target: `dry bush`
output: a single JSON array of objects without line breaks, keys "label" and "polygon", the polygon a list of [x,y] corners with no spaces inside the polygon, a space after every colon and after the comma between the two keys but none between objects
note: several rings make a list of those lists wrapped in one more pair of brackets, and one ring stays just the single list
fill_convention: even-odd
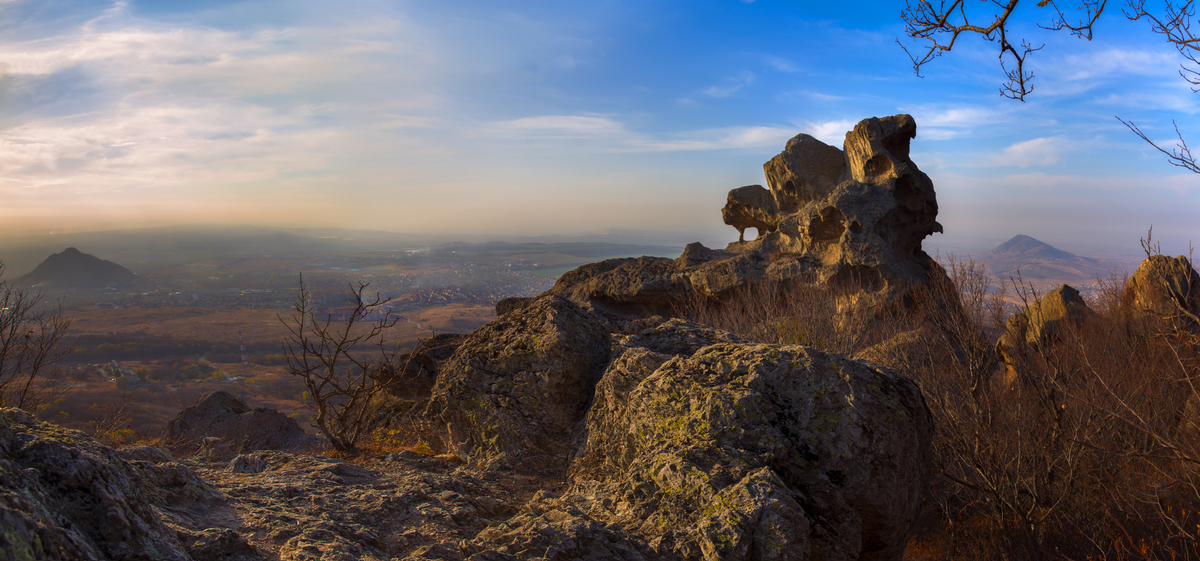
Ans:
[{"label": "dry bush", "polygon": [[[916,536],[907,559],[970,557],[985,559],[1197,559],[1198,466],[1194,437],[1177,428],[1195,391],[1194,339],[1159,317],[1130,310],[1123,277],[1115,276],[1103,285],[1092,314],[1078,323],[1061,324],[1051,339],[1013,354],[1015,378],[1005,380],[993,347],[998,334],[987,329],[1004,323],[1001,294],[990,287],[980,264],[947,262],[950,284],[931,283],[905,323],[923,326],[924,335],[897,349],[885,362],[919,381],[938,428],[934,446],[939,479],[933,486],[929,508],[939,516]],[[1029,288],[1018,287],[1028,309],[1038,295]],[[962,304],[959,310],[942,305],[956,295]]]},{"label": "dry bush", "polygon": [[[697,295],[677,308],[678,315],[767,343],[804,344],[851,356],[864,357],[906,373],[920,384],[937,427],[934,443],[937,478],[931,483],[921,524],[906,553],[906,559],[1200,559],[1200,342],[1195,322],[1184,313],[1156,314],[1133,308],[1122,274],[1106,279],[1090,307],[1096,312],[1075,323],[1063,322],[1046,341],[1012,354],[1014,376],[1006,377],[995,347],[1005,325],[1004,287],[994,284],[981,263],[949,257],[942,261],[946,274],[911,292],[900,305],[865,313],[869,299],[854,299],[850,290],[799,284],[764,283],[741,288],[718,303]],[[1027,311],[1040,294],[1014,280],[1012,287],[1025,299]]]},{"label": "dry bush", "polygon": [[799,344],[849,356],[855,355],[881,339],[877,313],[872,311],[875,301],[861,292],[854,283],[832,286],[807,282],[785,282],[765,280],[735,288],[718,301],[696,290],[676,304],[674,312],[685,319],[731,332],[751,341],[774,344]]},{"label": "dry bush", "polygon": [[[62,344],[71,322],[63,310],[61,302],[56,305],[49,305],[40,293],[25,291],[0,278],[0,407],[15,407],[34,412],[62,397],[70,388],[58,379],[61,369],[54,364],[72,351],[72,345]],[[5,272],[0,262],[0,277]]]}]

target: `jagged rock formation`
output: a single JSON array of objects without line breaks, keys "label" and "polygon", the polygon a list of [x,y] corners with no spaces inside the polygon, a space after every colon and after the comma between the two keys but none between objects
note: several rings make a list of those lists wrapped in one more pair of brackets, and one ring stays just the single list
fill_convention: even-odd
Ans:
[{"label": "jagged rock formation", "polygon": [[[184,409],[166,425],[168,441],[186,445],[206,438],[219,438],[236,452],[246,452],[265,449],[282,450],[314,445],[320,442],[318,438],[304,432],[294,420],[273,409],[263,408],[252,409],[233,395],[223,391],[216,391],[201,396],[193,406]],[[206,450],[220,448],[216,443],[207,443],[205,455],[214,454]]]},{"label": "jagged rock formation", "polygon": [[[802,347],[784,347],[722,342],[671,355],[636,346],[645,335],[626,338],[603,379],[587,421],[588,444],[578,458],[573,476],[576,487],[614,499],[597,517],[655,544],[653,557],[743,559],[756,552],[764,558],[899,559],[917,513],[931,458],[932,421],[915,384],[891,371]],[[717,331],[707,330],[713,340],[725,337]]]},{"label": "jagged rock formation", "polygon": [[132,272],[118,264],[81,252],[71,246],[60,253],[50,255],[31,272],[15,279],[14,283],[19,286],[28,286],[42,288],[98,288],[129,285],[138,282],[138,277]]},{"label": "jagged rock formation", "polygon": [[[921,248],[923,238],[942,229],[936,220],[938,208],[932,182],[909,157],[909,142],[916,134],[916,123],[908,114],[889,117],[865,119],[847,133],[843,152],[802,133],[789,141],[784,151],[764,165],[769,189],[754,185],[732,189],[722,213],[725,222],[737,228],[742,237],[723,251],[692,244],[678,260],[649,257],[610,260],[581,267],[561,276],[549,293],[564,295],[588,309],[619,319],[671,313],[672,304],[695,289],[718,300],[738,286],[766,279],[790,282],[812,282],[841,284],[876,294],[887,300],[901,295],[933,274],[945,274]],[[743,240],[746,228],[758,228],[759,236],[753,241]],[[520,302],[505,302],[505,311]]]},{"label": "jagged rock formation", "polygon": [[1010,316],[1006,323],[1004,332],[996,343],[996,355],[1004,362],[1006,370],[1006,380],[1010,382],[1014,379],[1022,355],[1032,348],[1038,348],[1053,342],[1059,331],[1069,324],[1078,325],[1093,313],[1076,289],[1066,284],[1049,291],[1025,309]]},{"label": "jagged rock formation", "polygon": [[[550,339],[571,346],[603,326],[569,301],[550,294],[476,332],[443,369],[443,376],[452,381],[467,371],[474,389],[431,409],[443,417],[453,410],[461,439],[441,437],[447,448],[480,469],[534,473],[554,480],[566,476],[571,485],[567,492],[494,530],[479,535],[449,559],[484,553],[498,559],[525,559],[511,550],[542,547],[563,551],[563,558],[686,559],[712,558],[749,559],[753,552],[773,552],[777,558],[898,559],[916,516],[929,470],[933,424],[916,385],[890,370],[806,348],[747,344],[727,333],[674,318],[629,335],[614,335],[611,360],[573,359],[571,366],[557,369],[593,391],[589,409],[570,405],[547,375],[521,395],[479,389],[499,389],[510,372],[553,371],[522,362],[521,334],[534,325],[546,325],[533,340]],[[555,528],[553,536],[538,537],[545,527]],[[518,454],[528,465],[513,464]],[[559,460],[571,457],[569,469]]]},{"label": "jagged rock formation", "polygon": [[0,558],[18,560],[76,559],[145,561],[225,559],[239,561],[264,559],[257,550],[231,529],[217,529],[238,518],[223,495],[163,452],[139,447],[122,454],[98,443],[79,432],[36,421],[22,410],[0,409],[0,528]]},{"label": "jagged rock formation", "polygon": [[1128,281],[1126,292],[1126,301],[1132,305],[1134,313],[1148,313],[1163,317],[1176,317],[1183,316],[1185,312],[1195,315],[1200,315],[1200,277],[1187,257],[1181,256],[1172,258],[1160,255],[1153,255],[1144,260]]}]

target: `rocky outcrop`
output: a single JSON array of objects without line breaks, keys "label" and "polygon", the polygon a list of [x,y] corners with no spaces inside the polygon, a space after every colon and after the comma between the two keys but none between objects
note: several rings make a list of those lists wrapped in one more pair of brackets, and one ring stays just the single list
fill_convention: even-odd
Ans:
[{"label": "rocky outcrop", "polygon": [[[755,184],[731,190],[722,213],[725,222],[739,230],[739,240],[720,252],[692,243],[678,260],[658,258],[616,259],[584,266],[561,276],[549,293],[564,295],[584,307],[619,319],[671,313],[675,304],[695,290],[718,301],[740,286],[766,279],[785,282],[828,283],[876,294],[882,301],[899,297],[931,276],[945,273],[920,247],[924,237],[943,230],[936,220],[938,207],[932,182],[909,157],[909,144],[916,134],[916,123],[908,114],[863,120],[847,133],[843,151],[803,134],[791,139],[783,152],[764,165],[769,190]],[[756,228],[760,234],[753,241],[744,241],[745,229]]]},{"label": "rocky outcrop", "polygon": [[236,452],[245,452],[265,449],[282,450],[315,445],[319,440],[315,436],[305,433],[294,420],[273,409],[262,408],[252,409],[233,395],[222,390],[203,395],[196,404],[183,410],[175,418],[168,422],[167,435],[170,441],[182,444],[196,443],[207,437],[219,438]]},{"label": "rocky outcrop", "polygon": [[593,390],[609,358],[609,335],[605,324],[566,299],[549,295],[526,307],[501,316],[472,333],[445,364],[421,418],[436,425],[441,433],[431,436],[475,467],[504,468],[542,473],[564,471],[572,449],[573,435],[584,415]]},{"label": "rocky outcrop", "polygon": [[18,560],[73,559],[148,561],[214,559],[214,551],[226,551],[222,559],[244,561],[263,558],[235,532],[210,530],[214,526],[237,518],[220,493],[163,452],[142,447],[123,455],[77,432],[37,421],[20,409],[0,409],[0,517],[4,531],[0,533],[0,558]]},{"label": "rocky outcrop", "polygon": [[[599,519],[616,524],[651,545],[652,557],[747,559],[752,558],[899,559],[919,508],[925,482],[930,473],[932,420],[916,385],[892,371],[803,347],[719,343],[673,357],[636,347],[625,348],[606,372],[587,422],[589,442],[576,461],[574,493],[606,496],[610,505],[592,512]],[[599,398],[610,391],[621,399]]]},{"label": "rocky outcrop", "polygon": [[1056,340],[1060,331],[1070,325],[1078,326],[1093,313],[1077,290],[1066,284],[1049,291],[1025,309],[1010,316],[1006,323],[1004,332],[996,343],[996,355],[1004,362],[1006,370],[1006,381],[1010,382],[1014,379],[1022,356],[1032,349],[1042,348]]},{"label": "rocky outcrop", "polygon": [[413,350],[398,357],[394,364],[374,372],[372,376],[376,381],[384,385],[385,391],[395,397],[406,398],[425,397],[429,396],[441,367],[467,338],[466,334],[438,334],[423,341]]},{"label": "rocky outcrop", "polygon": [[1132,305],[1134,313],[1140,314],[1147,313],[1160,317],[1175,317],[1184,316],[1183,311],[1200,317],[1200,277],[1187,257],[1181,256],[1172,258],[1160,255],[1153,255],[1144,260],[1128,281],[1126,289],[1126,301]]}]

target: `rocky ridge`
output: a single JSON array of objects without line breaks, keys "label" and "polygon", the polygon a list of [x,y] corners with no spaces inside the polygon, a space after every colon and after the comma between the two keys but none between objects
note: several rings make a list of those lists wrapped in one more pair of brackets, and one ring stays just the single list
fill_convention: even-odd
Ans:
[{"label": "rocky ridge", "polygon": [[[115,500],[134,506],[130,546],[130,537],[101,535],[86,554],[97,559],[136,559],[136,549],[166,558],[319,560],[378,559],[514,560],[519,559],[900,559],[930,475],[932,422],[918,386],[899,372],[799,345],[758,345],[711,327],[670,318],[674,299],[697,290],[717,300],[740,286],[766,279],[841,284],[874,298],[893,299],[942,270],[920,250],[921,238],[938,229],[932,184],[907,156],[916,128],[911,116],[864,120],[848,134],[843,152],[802,134],[765,167],[771,189],[735,188],[722,216],[740,230],[759,227],[759,237],[718,250],[691,243],[679,258],[612,259],[573,270],[541,297],[501,301],[497,319],[465,337],[448,339],[412,353],[397,375],[422,378],[429,390],[389,388],[395,399],[417,394],[380,423],[413,428],[440,456],[429,457],[407,452],[354,465],[321,456],[258,450],[237,429],[229,442],[205,439],[200,453],[180,463],[153,449],[114,453],[76,433],[61,435],[61,457],[78,447],[127,473]],[[214,395],[196,409],[174,423],[181,434],[206,434],[222,418],[239,427],[249,408]],[[23,527],[55,526],[65,515],[90,536],[97,524],[54,501],[66,491],[43,480],[46,492],[16,507],[48,513]],[[0,482],[24,477],[27,454],[0,447]],[[179,480],[199,482],[188,500],[160,501]],[[48,432],[48,424],[14,423],[14,441]],[[88,474],[79,478],[83,488],[117,476]]]}]

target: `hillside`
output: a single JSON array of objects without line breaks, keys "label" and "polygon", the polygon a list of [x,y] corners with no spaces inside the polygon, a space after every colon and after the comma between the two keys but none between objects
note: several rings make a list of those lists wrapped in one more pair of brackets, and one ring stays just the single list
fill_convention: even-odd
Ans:
[{"label": "hillside", "polygon": [[1018,235],[992,249],[989,253],[983,255],[982,259],[993,274],[1002,278],[1020,276],[1026,280],[1076,282],[1094,280],[1098,277],[1107,277],[1115,264],[1107,261],[1075,255],[1026,235]]},{"label": "hillside", "polygon": [[81,252],[72,246],[59,253],[53,254],[48,257],[31,272],[16,279],[16,285],[43,288],[98,288],[129,285],[137,283],[139,279],[136,275],[121,265]]}]

